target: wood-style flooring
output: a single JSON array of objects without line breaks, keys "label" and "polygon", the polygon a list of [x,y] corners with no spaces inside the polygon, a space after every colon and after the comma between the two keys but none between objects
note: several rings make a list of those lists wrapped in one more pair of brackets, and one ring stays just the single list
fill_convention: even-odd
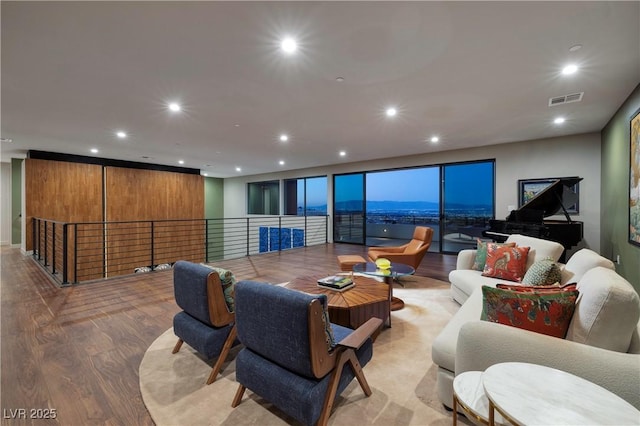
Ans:
[{"label": "wood-style flooring", "polygon": [[[2,411],[1,425],[37,424],[84,425],[153,425],[139,392],[138,367],[147,347],[172,324],[173,315],[178,312],[173,296],[172,271],[159,271],[62,288],[56,286],[37,263],[18,249],[1,247],[0,281],[1,323],[0,407]],[[296,275],[307,274],[329,275],[337,271],[336,256],[340,254],[366,254],[366,247],[343,244],[327,244],[317,246],[218,262],[218,266],[232,270],[238,279],[250,279],[275,283],[287,281]],[[455,268],[456,256],[428,253],[416,274],[447,281],[448,272]]]}]

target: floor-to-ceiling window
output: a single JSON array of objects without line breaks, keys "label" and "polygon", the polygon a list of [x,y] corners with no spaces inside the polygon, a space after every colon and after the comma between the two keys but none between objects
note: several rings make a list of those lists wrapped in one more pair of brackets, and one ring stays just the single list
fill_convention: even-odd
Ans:
[{"label": "floor-to-ceiling window", "polygon": [[443,170],[442,236],[441,241],[443,252],[457,252],[462,249],[476,246],[476,239],[482,237],[482,231],[487,228],[488,221],[494,217],[495,207],[494,161],[483,161],[478,162],[444,165]]},{"label": "floor-to-ceiling window", "polygon": [[355,174],[335,175],[333,183],[334,187],[334,241],[339,242],[365,244],[364,222],[365,210],[365,177],[363,173],[353,173]]},{"label": "floor-to-ceiling window", "polygon": [[366,173],[366,245],[377,245],[394,244],[399,240],[411,240],[415,226],[429,226],[435,230],[434,241],[438,241],[440,201],[440,171],[438,166],[373,172]]},{"label": "floor-to-ceiling window", "polygon": [[289,215],[308,216],[327,215],[327,179],[325,175],[319,177],[288,179],[284,181],[284,192],[285,214]]},{"label": "floor-to-ceiling window", "polygon": [[394,245],[410,240],[416,225],[430,226],[435,231],[430,251],[456,252],[463,248],[475,246],[477,240],[494,214],[495,193],[494,160],[484,161],[348,174],[334,176],[334,241],[371,245]]}]

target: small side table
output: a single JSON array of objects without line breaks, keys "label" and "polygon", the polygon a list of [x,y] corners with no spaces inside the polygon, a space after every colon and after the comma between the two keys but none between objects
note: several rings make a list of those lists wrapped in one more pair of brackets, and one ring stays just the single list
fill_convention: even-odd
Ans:
[{"label": "small side table", "polygon": [[640,425],[640,411],[623,399],[600,386],[567,372],[540,365],[516,362],[510,362],[492,365],[482,375],[483,386],[490,403],[489,422],[494,409],[515,424],[541,424],[576,425],[594,424],[613,425]]},{"label": "small side table", "polygon": [[400,277],[414,274],[415,270],[412,266],[399,263],[391,263],[390,268],[385,270],[382,270],[377,267],[376,263],[372,262],[367,262],[363,263],[360,263],[353,266],[353,271],[359,273],[372,276],[382,277],[386,283],[390,286],[391,298],[391,310],[394,311],[404,308],[404,301],[398,298],[393,296],[393,288],[392,284],[394,280],[397,281]]},{"label": "small side table", "polygon": [[[484,390],[482,378],[483,372],[479,371],[468,371],[455,376],[453,383],[453,426],[457,425],[458,408],[462,408],[467,418],[475,424],[485,425],[489,425],[489,402]],[[498,413],[495,420],[495,424],[507,424]]]}]

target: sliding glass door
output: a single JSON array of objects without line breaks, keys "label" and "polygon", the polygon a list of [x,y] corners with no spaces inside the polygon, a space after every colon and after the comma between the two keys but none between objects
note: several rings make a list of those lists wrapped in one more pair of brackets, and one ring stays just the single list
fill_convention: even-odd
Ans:
[{"label": "sliding glass door", "polygon": [[436,166],[373,172],[366,173],[366,244],[370,246],[375,245],[399,245],[411,239],[416,226],[427,226],[434,229],[434,250],[438,250],[437,245],[439,232],[440,168]]},{"label": "sliding glass door", "polygon": [[441,247],[442,252],[457,252],[466,248],[476,248],[476,238],[482,238],[482,231],[487,228],[489,219],[494,217],[495,196],[494,191],[494,161],[489,161],[448,165],[443,166],[443,187]]},{"label": "sliding glass door", "polygon": [[456,253],[461,249],[476,247],[476,239],[481,237],[495,211],[494,160],[483,161],[339,175],[334,175],[334,241],[369,245],[399,245],[409,241],[416,226],[427,226],[435,230],[430,251]]},{"label": "sliding glass door", "polygon": [[334,242],[365,244],[365,176],[362,172],[353,174],[339,175],[334,176],[333,182],[334,190]]}]

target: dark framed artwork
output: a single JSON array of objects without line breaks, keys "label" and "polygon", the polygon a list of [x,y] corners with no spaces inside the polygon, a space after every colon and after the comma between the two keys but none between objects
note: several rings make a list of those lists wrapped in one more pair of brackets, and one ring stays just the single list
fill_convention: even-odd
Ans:
[{"label": "dark framed artwork", "polygon": [[630,157],[629,180],[629,242],[640,247],[640,108],[634,114],[630,121]]},{"label": "dark framed artwork", "polygon": [[[518,207],[521,207],[535,197],[540,192],[559,179],[565,179],[563,178],[543,178],[539,179],[528,179],[518,180]],[[579,214],[579,200],[574,205],[570,206],[565,206],[570,215]],[[571,189],[575,192],[579,199],[579,181]]]}]

